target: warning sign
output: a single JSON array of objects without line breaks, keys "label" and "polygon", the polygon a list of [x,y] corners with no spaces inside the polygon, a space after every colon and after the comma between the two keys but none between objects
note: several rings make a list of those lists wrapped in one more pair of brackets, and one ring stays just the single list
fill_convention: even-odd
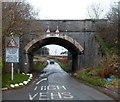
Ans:
[{"label": "warning sign", "polygon": [[18,44],[16,42],[14,38],[11,38],[7,45],[7,47],[18,47]]},{"label": "warning sign", "polygon": [[7,37],[6,40],[6,62],[11,62],[14,63],[12,62],[17,63],[19,62],[19,37],[13,37],[15,38],[11,37]]},{"label": "warning sign", "polygon": [[19,37],[7,37],[6,40],[6,47],[19,47]]}]

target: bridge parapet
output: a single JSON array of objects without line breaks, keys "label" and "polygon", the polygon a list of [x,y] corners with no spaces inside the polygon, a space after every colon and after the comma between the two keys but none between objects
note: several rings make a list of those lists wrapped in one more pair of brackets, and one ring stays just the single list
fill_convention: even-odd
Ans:
[{"label": "bridge parapet", "polygon": [[46,31],[46,29],[48,26],[49,25],[51,32],[54,32],[55,31],[57,26],[58,26],[60,31],[62,32],[66,32],[66,30],[70,32],[95,32],[96,30],[96,25],[102,23],[102,25],[106,26],[107,22],[107,20],[103,19],[96,20],[92,19],[86,19],[84,20],[29,20],[25,21],[25,24],[29,25],[31,27],[26,28],[25,30],[29,32],[29,30],[32,32],[42,32]]}]

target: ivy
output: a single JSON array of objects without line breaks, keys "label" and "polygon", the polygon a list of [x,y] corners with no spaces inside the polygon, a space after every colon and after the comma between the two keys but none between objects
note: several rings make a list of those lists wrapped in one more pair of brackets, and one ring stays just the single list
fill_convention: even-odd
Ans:
[{"label": "ivy", "polygon": [[103,55],[104,56],[108,56],[109,52],[108,48],[105,44],[103,40],[100,36],[96,34],[95,37],[95,39],[99,45],[99,52],[100,50]]}]

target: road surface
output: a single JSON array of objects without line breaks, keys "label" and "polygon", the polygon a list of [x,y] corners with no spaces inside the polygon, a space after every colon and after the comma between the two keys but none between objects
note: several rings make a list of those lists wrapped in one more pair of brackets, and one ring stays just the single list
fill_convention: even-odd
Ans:
[{"label": "road surface", "polygon": [[43,72],[32,84],[27,87],[21,89],[15,90],[10,90],[3,92],[3,100],[111,100],[113,99],[104,94],[91,87],[90,87],[78,82],[67,73],[60,67],[58,63],[53,64],[49,64],[49,60],[48,62],[48,65],[44,68]]}]

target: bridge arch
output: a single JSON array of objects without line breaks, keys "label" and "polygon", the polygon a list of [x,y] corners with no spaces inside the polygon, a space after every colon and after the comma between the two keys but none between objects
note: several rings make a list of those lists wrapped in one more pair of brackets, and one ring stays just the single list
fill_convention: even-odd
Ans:
[{"label": "bridge arch", "polygon": [[24,55],[25,53],[24,58],[25,56],[24,63],[25,65],[24,72],[26,72],[26,73],[31,71],[33,66],[32,67],[33,63],[33,55],[35,51],[36,51],[43,46],[51,44],[54,44],[59,45],[66,48],[72,55],[72,69],[73,71],[77,70],[79,66],[78,65],[78,56],[83,53],[84,49],[83,48],[80,44],[81,43],[79,43],[71,37],[63,34],[59,34],[59,36],[51,36],[47,34],[43,34],[45,35],[41,35],[38,37],[29,42],[24,48]]}]

